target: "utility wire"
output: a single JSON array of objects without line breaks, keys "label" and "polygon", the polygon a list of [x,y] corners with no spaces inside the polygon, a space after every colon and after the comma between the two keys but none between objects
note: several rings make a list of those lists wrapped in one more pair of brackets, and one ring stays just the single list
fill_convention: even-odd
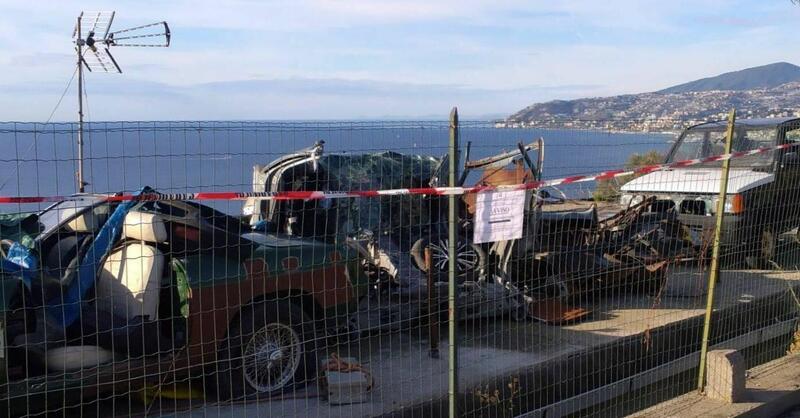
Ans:
[{"label": "utility wire", "polygon": [[[47,119],[44,124],[50,123],[55,113],[58,109],[72,84],[78,71],[77,65],[72,75],[65,88]],[[12,175],[7,178],[0,186],[0,190],[3,190],[10,181],[12,179],[16,177],[18,170],[18,166],[15,166]],[[24,152],[23,159],[26,158],[33,148],[37,139],[38,134],[34,134],[34,137],[28,147]]]}]

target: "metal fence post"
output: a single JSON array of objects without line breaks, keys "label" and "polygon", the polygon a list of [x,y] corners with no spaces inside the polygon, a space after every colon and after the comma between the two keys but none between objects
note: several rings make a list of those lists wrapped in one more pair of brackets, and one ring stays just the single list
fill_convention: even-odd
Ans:
[{"label": "metal fence post", "polygon": [[[720,244],[728,182],[730,164],[728,159],[723,161],[718,201],[716,209],[716,221],[714,235],[710,272],[708,282],[707,300],[705,314],[701,348],[698,381],[698,389],[701,393],[705,389],[706,366],[706,359],[709,342],[711,322],[711,318],[713,309],[715,284],[718,280],[720,265],[719,261],[720,255]],[[736,116],[735,109],[729,113],[725,147],[725,154],[730,154],[731,150]]]},{"label": "metal fence post", "polygon": [[[456,313],[456,262],[457,218],[458,214],[457,207],[457,196],[450,194],[449,199],[448,230],[448,326],[449,352],[448,395],[449,417],[454,418],[458,416],[457,404],[458,386],[457,342]],[[459,133],[457,108],[453,107],[450,114],[449,135],[449,177],[448,186],[455,187],[458,179],[457,166],[459,161],[458,148],[458,139]]]}]

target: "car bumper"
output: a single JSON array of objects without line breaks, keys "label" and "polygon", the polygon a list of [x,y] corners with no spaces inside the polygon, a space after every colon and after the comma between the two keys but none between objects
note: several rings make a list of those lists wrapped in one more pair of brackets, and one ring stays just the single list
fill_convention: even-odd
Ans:
[{"label": "car bumper", "polygon": [[[678,218],[686,228],[693,244],[701,247],[706,245],[709,249],[713,243],[713,236],[716,225],[716,216],[710,216],[683,214],[679,214]],[[752,229],[745,221],[744,217],[739,215],[732,215],[728,214],[723,217],[721,236],[721,245],[725,247],[734,247],[747,244],[751,241],[753,236]]]}]

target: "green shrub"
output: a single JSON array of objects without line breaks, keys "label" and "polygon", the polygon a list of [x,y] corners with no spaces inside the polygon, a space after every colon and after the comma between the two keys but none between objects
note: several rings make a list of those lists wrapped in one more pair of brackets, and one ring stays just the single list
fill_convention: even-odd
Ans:
[{"label": "green shrub", "polygon": [[[596,201],[611,201],[617,199],[620,194],[620,186],[638,176],[622,176],[607,180],[601,180],[596,182],[596,187],[592,197]],[[644,166],[663,163],[664,157],[659,151],[652,150],[642,154],[635,154],[630,155],[625,165],[626,170],[634,170]]]}]

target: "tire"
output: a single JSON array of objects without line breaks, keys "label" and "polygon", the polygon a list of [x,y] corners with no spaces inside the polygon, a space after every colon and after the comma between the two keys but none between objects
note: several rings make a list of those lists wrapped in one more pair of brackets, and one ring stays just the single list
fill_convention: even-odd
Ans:
[{"label": "tire", "polygon": [[288,301],[272,301],[255,305],[251,309],[243,310],[238,319],[232,322],[227,339],[220,349],[215,380],[218,400],[237,400],[255,397],[269,397],[301,387],[316,377],[317,362],[314,336],[313,323],[298,306]]},{"label": "tire", "polygon": [[[440,273],[444,273],[448,272],[449,257],[447,249],[449,238],[443,237],[436,239],[421,238],[414,243],[410,251],[411,256],[414,263],[419,270],[427,272],[424,255],[425,248],[431,248],[432,265],[434,272]],[[458,261],[457,266],[456,275],[459,276],[482,272],[485,266],[486,255],[480,246],[464,240],[457,240],[457,257]]]}]

